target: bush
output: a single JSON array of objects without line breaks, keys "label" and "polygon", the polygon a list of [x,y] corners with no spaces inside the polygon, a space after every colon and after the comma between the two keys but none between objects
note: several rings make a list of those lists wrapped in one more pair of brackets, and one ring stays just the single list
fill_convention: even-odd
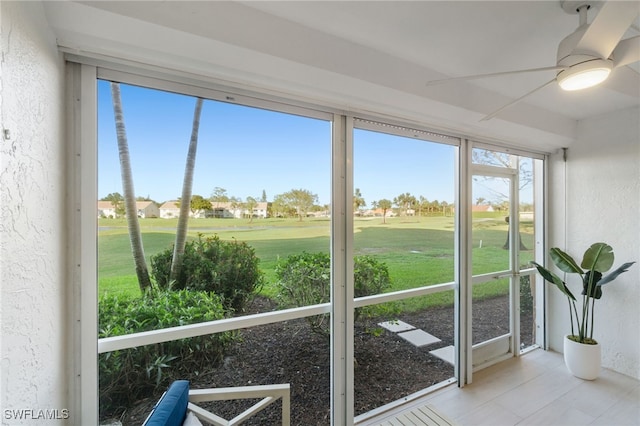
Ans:
[{"label": "bush", "polygon": [[275,272],[277,279],[278,297],[283,304],[289,307],[305,306],[328,302],[330,298],[330,256],[325,253],[310,253],[304,252],[300,254],[291,255],[276,265]]},{"label": "bush", "polygon": [[382,262],[380,262],[373,257],[364,255],[354,257],[354,293],[355,297],[361,297],[381,293],[391,285],[391,282],[387,266]]},{"label": "bush", "polygon": [[212,292],[220,296],[225,309],[234,312],[243,312],[247,304],[254,295],[259,292],[263,283],[263,276],[258,267],[259,261],[255,254],[254,249],[244,242],[232,241],[221,241],[218,236],[204,238],[200,234],[198,239],[186,243],[181,273],[175,282],[170,284],[169,280],[173,251],[172,247],[151,257],[151,274],[159,288],[179,290],[185,289]]},{"label": "bush", "polygon": [[520,308],[521,312],[525,312],[528,314],[532,314],[534,309],[534,302],[531,285],[531,276],[524,275],[520,277]]},{"label": "bush", "polygon": [[[282,305],[290,307],[297,307],[325,303],[330,301],[330,256],[325,253],[304,253],[289,256],[286,260],[277,264],[275,271],[277,277],[278,297]],[[355,256],[354,261],[354,297],[360,297],[380,293],[390,286],[391,282],[387,266],[383,263],[370,256]],[[314,331],[323,334],[329,334],[329,314],[306,318]],[[356,308],[355,319],[357,320],[362,310]]]},{"label": "bush", "polygon": [[[149,397],[158,388],[165,388],[172,380],[191,376],[219,363],[222,359],[226,349],[233,339],[233,332],[191,338],[99,354],[100,414],[101,418],[114,414],[127,408],[142,398]],[[184,291],[151,292],[137,299],[120,295],[102,296],[99,302],[99,338],[103,338],[220,319],[224,318],[224,310],[218,296],[204,292]]]}]

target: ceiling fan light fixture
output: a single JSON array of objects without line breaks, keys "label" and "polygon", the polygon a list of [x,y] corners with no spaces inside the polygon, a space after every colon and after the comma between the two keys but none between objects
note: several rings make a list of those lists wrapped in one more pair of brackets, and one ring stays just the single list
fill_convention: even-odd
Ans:
[{"label": "ceiling fan light fixture", "polygon": [[560,87],[566,91],[572,91],[585,89],[601,83],[607,79],[612,69],[612,63],[610,60],[598,59],[580,63],[561,71],[557,75],[557,81]]}]

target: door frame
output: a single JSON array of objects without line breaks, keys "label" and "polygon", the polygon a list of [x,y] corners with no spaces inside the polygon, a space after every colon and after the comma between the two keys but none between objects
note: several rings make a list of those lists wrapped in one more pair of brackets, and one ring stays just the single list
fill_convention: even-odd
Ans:
[{"label": "door frame", "polygon": [[[463,292],[467,298],[465,314],[467,318],[466,325],[466,343],[468,351],[471,355],[467,361],[466,384],[472,383],[473,372],[489,366],[519,354],[519,281],[520,277],[519,266],[518,238],[519,220],[518,168],[500,167],[473,163],[469,161],[469,167],[467,199],[468,204],[464,212],[467,218],[469,237],[466,241],[469,256],[466,271],[466,279],[460,283],[464,287]],[[508,269],[474,276],[472,268],[472,212],[473,176],[482,176],[508,179],[509,183],[509,265]],[[472,290],[474,286],[493,280],[509,278],[509,333],[488,340],[477,344],[473,344],[472,328],[473,324],[472,314],[473,304]]]}]

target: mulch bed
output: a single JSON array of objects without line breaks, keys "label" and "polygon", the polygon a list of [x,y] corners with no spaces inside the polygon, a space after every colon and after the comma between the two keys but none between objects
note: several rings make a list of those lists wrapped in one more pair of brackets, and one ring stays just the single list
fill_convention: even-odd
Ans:
[{"label": "mulch bed", "polygon": [[[305,426],[330,424],[330,345],[328,337],[313,333],[304,318],[241,330],[241,340],[234,344],[221,365],[206,372],[188,378],[192,388],[203,388],[283,383],[291,383],[291,424]],[[454,328],[453,307],[444,307],[401,315],[397,318],[365,318],[357,322],[354,332],[354,352],[355,414],[359,415],[453,377],[454,373],[452,365],[430,354],[429,351],[453,344]],[[501,297],[474,302],[474,321],[478,323],[474,331],[474,343],[507,333],[508,298]],[[419,349],[394,333],[380,328],[377,323],[391,319],[400,319],[443,340]],[[161,395],[161,391],[138,403],[119,418],[123,425],[140,425]],[[201,405],[228,419],[257,401],[253,400],[211,403]],[[280,422],[280,403],[276,402],[243,425],[274,425]],[[262,298],[254,302],[253,312],[266,312],[277,308],[270,300]],[[522,330],[532,330],[530,315],[522,315]],[[531,335],[522,335],[523,342],[531,341]]]}]

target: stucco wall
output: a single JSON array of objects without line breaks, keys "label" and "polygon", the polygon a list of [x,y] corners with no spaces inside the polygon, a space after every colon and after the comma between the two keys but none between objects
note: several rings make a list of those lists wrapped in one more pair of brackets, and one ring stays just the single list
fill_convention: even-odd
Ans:
[{"label": "stucco wall", "polygon": [[1,1],[2,54],[1,107],[2,126],[10,132],[10,139],[0,137],[1,179],[0,266],[1,297],[0,310],[1,334],[1,424],[63,424],[63,420],[44,420],[41,416],[63,418],[67,407],[67,380],[65,347],[66,337],[65,322],[65,197],[64,164],[65,154],[63,108],[64,71],[63,62],[56,48],[55,39],[48,29],[41,2],[13,2]]},{"label": "stucco wall", "polygon": [[[550,187],[552,192],[550,202],[550,245],[564,248],[580,261],[584,252],[592,243],[600,241],[607,242],[613,247],[616,258],[614,267],[628,261],[640,261],[640,108],[632,108],[582,122],[578,126],[577,141],[568,149],[566,165],[559,155],[553,157],[550,166]],[[633,377],[640,379],[640,342],[637,335],[640,328],[640,311],[637,306],[640,299],[640,263],[636,263],[629,271],[604,288],[603,298],[596,304],[596,323],[594,337],[602,344],[603,366]],[[562,352],[562,336],[570,331],[566,299],[558,292],[551,288],[550,297],[550,345],[554,349]],[[566,186],[566,219],[564,202],[565,182]],[[566,235],[563,229],[566,220]]]}]

